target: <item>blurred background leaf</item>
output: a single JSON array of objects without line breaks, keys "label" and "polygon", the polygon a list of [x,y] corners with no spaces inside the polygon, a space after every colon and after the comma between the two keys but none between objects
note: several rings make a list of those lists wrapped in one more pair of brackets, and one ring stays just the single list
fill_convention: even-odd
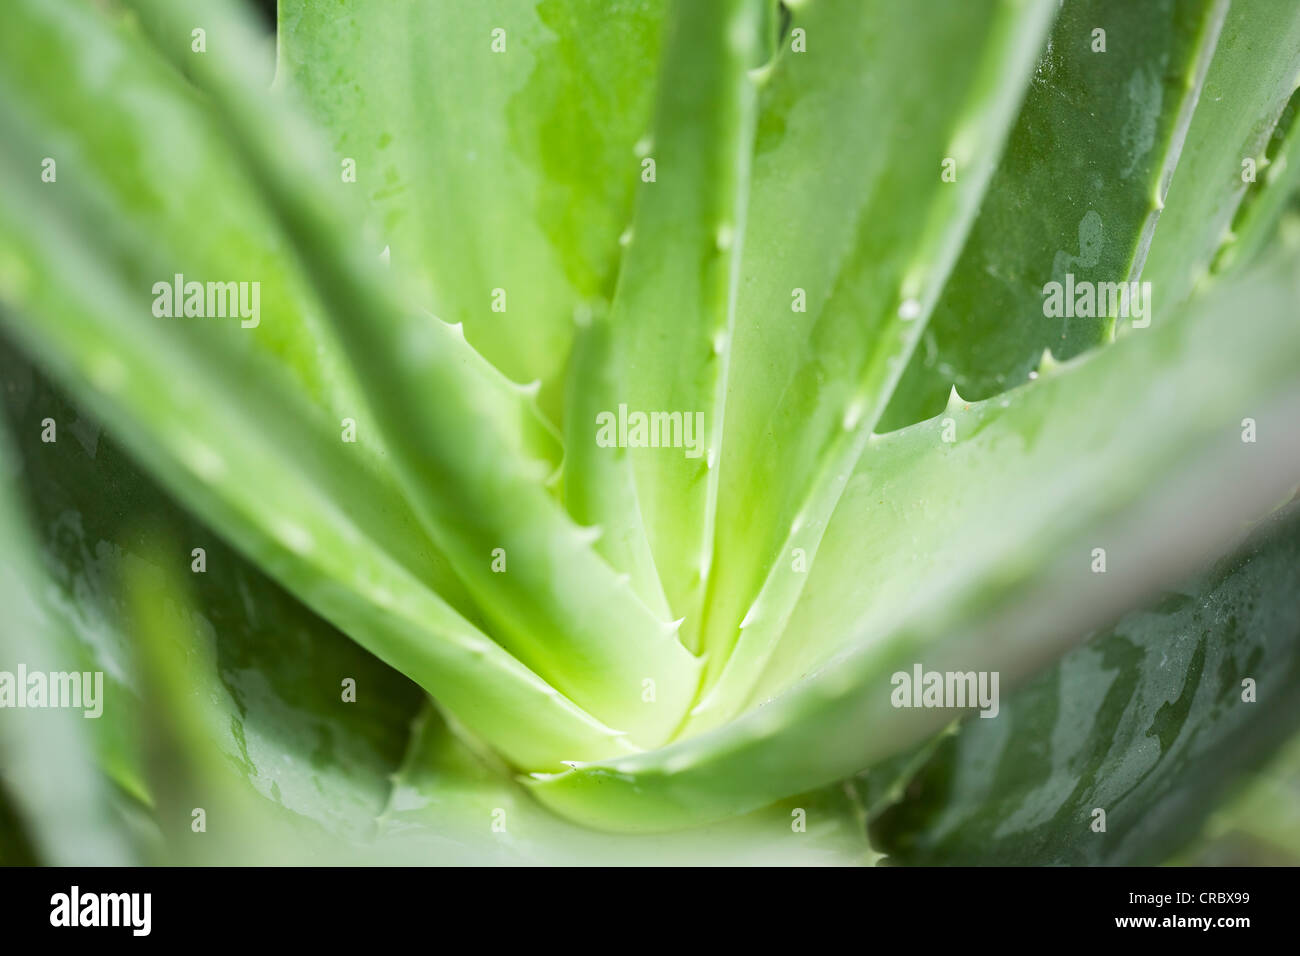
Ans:
[{"label": "blurred background leaf", "polygon": [[[871,824],[872,837],[893,862],[911,864],[1156,864],[1165,860],[1192,836],[1241,775],[1256,769],[1300,727],[1300,603],[1300,506],[1266,520],[1244,552],[1167,592],[1154,606],[1127,614],[1003,701],[997,720],[966,720],[956,733],[941,740],[921,770],[906,784],[903,799],[878,812]],[[1272,785],[1260,782],[1253,800],[1274,807],[1259,829],[1277,824],[1277,847],[1290,850],[1295,822],[1284,809],[1285,785]],[[1105,833],[1092,830],[1094,808],[1105,810]],[[1243,681],[1253,681],[1255,701],[1246,703]],[[884,767],[881,784],[892,783]]]},{"label": "blurred background leaf", "polygon": [[[152,801],[139,748],[141,678],[135,666],[134,613],[124,584],[141,566],[179,570],[189,579],[195,610],[172,607],[171,629],[191,628],[190,645],[211,655],[214,682],[200,685],[206,671],[197,665],[180,679],[198,686],[226,716],[218,741],[221,751],[264,797],[341,835],[366,836],[388,797],[388,777],[402,760],[408,723],[424,696],[416,686],[310,612],[162,492],[81,407],[71,403],[7,344],[0,342],[0,378],[6,386],[5,413],[17,447],[13,475],[31,495],[32,523],[51,585],[49,595],[73,626],[68,631],[85,666],[105,670],[109,704],[102,719],[92,722],[101,763],[119,786],[146,804]],[[40,442],[39,422],[46,416],[61,424],[57,443]],[[193,547],[205,549],[206,572],[191,573]],[[357,702],[342,702],[342,680],[356,680]]]}]

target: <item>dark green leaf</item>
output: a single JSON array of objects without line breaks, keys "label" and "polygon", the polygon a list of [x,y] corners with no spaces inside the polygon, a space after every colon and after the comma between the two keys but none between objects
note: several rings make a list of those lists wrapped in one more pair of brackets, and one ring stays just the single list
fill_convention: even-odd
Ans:
[{"label": "dark green leaf", "polygon": [[[1300,726],[1300,603],[1300,512],[1270,520],[1249,551],[1172,590],[1150,609],[1131,613],[1066,656],[1003,703],[998,719],[965,721],[958,733],[942,741],[923,769],[907,785],[905,798],[879,815],[871,828],[875,841],[895,862],[977,864],[1152,864],[1162,862],[1222,798],[1237,775],[1257,764]],[[1097,808],[1105,811],[1105,833],[1092,829]],[[1243,681],[1254,681],[1255,702],[1244,702]]]}]

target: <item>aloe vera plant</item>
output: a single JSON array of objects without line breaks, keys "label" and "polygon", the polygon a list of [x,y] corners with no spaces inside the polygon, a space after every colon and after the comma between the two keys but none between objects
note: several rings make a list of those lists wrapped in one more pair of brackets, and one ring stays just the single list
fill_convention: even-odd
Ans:
[{"label": "aloe vera plant", "polygon": [[[0,854],[17,861],[784,862],[1160,862],[1184,849],[1300,726],[1300,520],[1288,504],[1300,483],[1300,98],[1300,8],[1283,0],[928,0],[618,0],[279,0],[274,44],[248,10],[228,0],[10,0],[0,44],[0,312],[5,410],[1,673]],[[32,700],[22,674],[99,674],[98,717]]]}]

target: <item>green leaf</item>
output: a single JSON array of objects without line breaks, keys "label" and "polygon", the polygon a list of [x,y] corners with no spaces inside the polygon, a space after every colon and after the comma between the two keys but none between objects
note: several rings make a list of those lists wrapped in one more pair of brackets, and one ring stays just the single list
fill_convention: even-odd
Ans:
[{"label": "green leaf", "polygon": [[[1289,496],[1300,468],[1300,445],[1290,424],[1300,407],[1293,371],[1300,354],[1300,334],[1292,309],[1300,284],[1293,251],[1232,283],[1225,282],[1186,316],[1076,359],[1030,385],[988,402],[954,407],[955,443],[943,442],[944,421],[937,419],[872,440],[872,470],[859,472],[841,500],[791,631],[800,640],[783,643],[749,712],[725,727],[656,751],[535,777],[534,792],[552,807],[596,826],[665,828],[741,812],[794,790],[812,788],[864,769],[937,729],[956,714],[944,709],[898,709],[891,706],[891,675],[921,662],[927,670],[998,672],[1005,687],[1050,662],[1087,631],[1193,569],[1193,564],[1238,539],[1241,525]],[[1253,418],[1265,439],[1249,445],[1241,440],[1243,417]],[[1092,573],[1098,545],[1107,550],[1107,573]],[[1224,315],[1233,315],[1233,335],[1222,335]]]},{"label": "green leaf", "polygon": [[1228,9],[1226,0],[1131,2],[1124,0],[1074,0],[1063,4],[980,212],[922,339],[878,429],[885,432],[932,416],[942,409],[952,386],[968,399],[983,399],[1025,382],[1047,348],[1060,360],[1102,343],[1114,326],[1110,317],[1045,319],[1043,286],[1073,273],[1080,280],[1120,282],[1139,278],[1162,202],[1183,146]]},{"label": "green leaf", "polygon": [[[804,578],[788,573],[796,548],[812,559],[830,513],[911,352],[975,213],[1054,9],[1051,3],[941,2],[919,22],[915,10],[887,1],[865,3],[818,2],[795,8],[790,37],[762,88],[754,169],[723,435],[716,541],[704,631],[709,683],[719,682],[693,715],[695,729],[715,725],[734,713],[788,619]],[[945,157],[957,162],[957,182],[941,181]],[[795,31],[801,31],[808,51],[797,52]]]},{"label": "green leaf", "polygon": [[[819,667],[858,633],[902,620],[912,611],[916,591],[969,576],[1025,575],[1063,541],[1078,541],[1077,568],[1090,568],[1095,547],[1106,548],[1107,579],[1137,582],[1144,578],[1144,566],[1105,541],[1102,523],[1129,504],[1156,514],[1160,508],[1151,498],[1159,475],[1178,475],[1176,463],[1183,455],[1206,463],[1205,481],[1255,463],[1262,473],[1230,501],[1199,517],[1195,532],[1205,547],[1230,539],[1232,517],[1250,521],[1282,500],[1300,472],[1288,463],[1297,446],[1284,413],[1291,385],[1284,371],[1294,344],[1287,302],[1297,286],[1291,250],[1185,310],[1188,330],[1134,330],[1124,339],[1157,338],[1151,345],[1122,340],[1110,349],[1085,354],[1065,365],[1046,365],[1036,382],[982,403],[967,403],[954,396],[944,415],[874,440],[842,499],[790,626],[795,639],[781,644],[755,697],[762,700]],[[1242,441],[1247,418],[1265,433],[1259,445]],[[1230,341],[1223,341],[1223,315],[1240,315]],[[1191,488],[1191,477],[1166,489],[1170,498]],[[1223,369],[1228,354],[1238,355],[1238,368]]]},{"label": "green leaf", "polygon": [[[758,64],[762,0],[720,0],[707,4],[678,0],[670,6],[653,134],[646,144],[635,217],[625,239],[628,245],[609,317],[595,316],[590,336],[604,336],[599,324],[608,321],[612,346],[607,359],[615,372],[577,383],[600,406],[596,418],[577,418],[568,434],[570,447],[598,443],[599,452],[581,451],[577,460],[595,465],[591,473],[570,468],[566,475],[566,491],[575,484],[580,492],[599,481],[620,481],[617,470],[631,469],[627,495],[597,496],[587,489],[583,496],[599,506],[591,518],[626,538],[639,534],[636,527],[624,530],[628,514],[637,515],[672,616],[685,619],[681,640],[697,651],[701,607],[709,571],[716,504],[721,417],[727,377],[727,357],[748,194],[756,89],[747,72]],[[634,428],[638,416],[652,433],[637,443]],[[634,549],[626,571],[644,568]]]},{"label": "green leaf", "polygon": [[1159,296],[1156,314],[1173,314],[1178,304],[1191,295],[1208,274],[1217,250],[1232,240],[1232,221],[1249,188],[1244,178],[1246,159],[1255,161],[1260,176],[1267,175],[1266,150],[1281,115],[1300,84],[1300,8],[1288,3],[1232,4],[1187,137],[1187,143],[1170,185],[1160,220],[1142,275]]},{"label": "green leaf", "polygon": [[1293,207],[1300,195],[1300,117],[1300,86],[1291,97],[1270,138],[1262,161],[1258,165],[1263,171],[1247,189],[1234,215],[1230,232],[1233,240],[1220,246],[1212,267],[1212,272],[1221,272],[1251,263],[1272,236],[1288,205]]},{"label": "green leaf", "polygon": [[[501,647],[551,686],[529,694],[551,696],[550,709],[572,703],[627,737],[622,746],[655,746],[673,732],[697,684],[698,664],[677,640],[673,626],[655,616],[592,548],[591,536],[575,525],[543,485],[550,471],[482,388],[484,376],[455,351],[441,346],[444,333],[412,322],[406,302],[380,277],[375,261],[360,252],[324,196],[320,166],[309,157],[285,153],[286,129],[293,130],[296,118],[239,72],[200,58],[193,68],[281,225],[312,270],[327,305],[331,326],[351,356],[366,394],[382,422],[402,489],[474,598]],[[189,5],[133,0],[170,58],[188,63],[188,48],[176,42],[195,15]],[[204,14],[234,30],[239,17],[224,4],[206,4]],[[452,648],[456,654],[483,653],[463,638]],[[605,726],[585,730],[606,737],[608,751],[619,751]],[[255,48],[258,38],[246,28],[241,43]],[[648,681],[656,688],[653,702],[641,698]],[[466,675],[460,693],[480,682]],[[444,684],[439,692],[443,700],[457,689]],[[313,142],[307,130],[298,131],[305,147]],[[492,567],[502,555],[508,570]]]},{"label": "green leaf", "polygon": [[[1214,569],[1170,591],[1151,608],[1131,613],[1066,656],[1003,703],[998,720],[970,720],[943,741],[907,786],[905,799],[881,813],[871,830],[893,862],[916,864],[1156,864],[1164,861],[1222,799],[1241,772],[1256,765],[1300,726],[1300,702],[1293,690],[1300,673],[1300,609],[1292,597],[1300,588],[1300,517],[1293,508],[1289,518],[1271,520],[1245,555],[1220,562]],[[1094,830],[1097,808],[1105,811],[1105,832]],[[1249,703],[1243,683],[1253,682]]]},{"label": "green leaf", "polygon": [[[279,5],[279,82],[294,86],[328,133],[337,166],[346,157],[356,161],[356,182],[337,185],[363,194],[383,239],[395,270],[416,276],[420,301],[448,322],[463,322],[468,340],[516,382],[543,381],[542,399],[558,422],[558,388],[572,337],[575,310],[611,299],[619,256],[618,237],[629,224],[639,161],[632,147],[648,132],[664,5],[663,0],[485,0],[451,4],[406,0],[357,0],[328,4],[289,0]],[[493,312],[494,289],[505,290],[505,312]]]},{"label": "green leaf", "polygon": [[579,525],[597,530],[595,549],[612,567],[626,573],[633,591],[662,621],[673,618],[647,535],[627,448],[599,446],[593,439],[593,430],[601,415],[609,413],[610,396],[617,394],[621,377],[612,342],[612,332],[608,321],[595,314],[587,317],[575,340],[568,385],[564,468],[562,494],[567,511]]}]

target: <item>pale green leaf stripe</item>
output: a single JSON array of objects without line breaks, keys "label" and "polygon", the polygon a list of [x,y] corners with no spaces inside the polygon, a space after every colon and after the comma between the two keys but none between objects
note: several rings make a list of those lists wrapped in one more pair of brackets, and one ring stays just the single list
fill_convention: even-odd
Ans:
[{"label": "pale green leaf stripe", "polygon": [[[109,681],[99,684],[98,719],[83,716],[89,708],[14,708],[11,701],[0,714],[0,767],[5,791],[20,810],[42,860],[49,865],[128,865],[135,859],[106,811],[106,782],[97,769],[92,737],[94,722],[121,702],[101,695]],[[42,569],[39,554],[20,510],[13,476],[20,475],[6,429],[0,431],[0,524],[0,607],[0,669],[14,679],[21,666],[27,673],[84,672],[85,692],[95,693],[94,678],[74,649],[68,624],[47,601],[53,587]],[[17,686],[17,694],[27,695],[28,687]]]},{"label": "pale green leaf stripe", "polygon": [[[166,54],[198,77],[281,223],[310,268],[327,304],[327,318],[352,358],[371,404],[388,428],[386,439],[407,497],[476,600],[500,644],[574,702],[641,745],[653,746],[669,736],[697,686],[698,664],[677,640],[674,629],[649,611],[623,579],[594,552],[589,535],[576,526],[543,486],[550,468],[541,469],[484,408],[478,381],[426,326],[413,326],[407,307],[378,273],[379,266],[345,233],[322,192],[328,177],[311,159],[320,155],[313,134],[238,69],[189,54],[188,30],[197,15],[192,4],[133,0]],[[218,23],[239,49],[256,50],[260,38],[223,3],[203,5],[203,16]],[[507,570],[493,569],[494,558],[504,555]]]},{"label": "pale green leaf stripe", "polygon": [[[865,768],[939,728],[954,711],[892,708],[890,675],[921,662],[927,670],[998,671],[1004,688],[1053,658],[1088,630],[1141,599],[1150,589],[1173,583],[1210,553],[1239,538],[1242,524],[1290,495],[1300,474],[1300,438],[1291,424],[1300,409],[1294,370],[1300,358],[1300,327],[1293,319],[1300,276],[1293,253],[1231,284],[1225,283],[1188,316],[1081,357],[1027,387],[952,412],[960,438],[944,443],[940,418],[876,439],[877,468],[854,479],[827,534],[821,563],[857,562],[858,576],[834,575],[827,589],[810,588],[790,627],[812,639],[825,631],[852,635],[843,645],[820,642],[821,659],[775,668],[769,691],[785,690],[722,729],[656,751],[536,778],[533,791],[555,809],[598,826],[661,828],[722,817]],[[1107,548],[1107,574],[1091,573],[1092,548]],[[1255,418],[1261,441],[1242,443],[1241,419]]]},{"label": "pale green leaf stripe", "polygon": [[1217,249],[1231,241],[1231,220],[1247,191],[1244,161],[1254,160],[1259,178],[1268,174],[1262,163],[1268,141],[1281,114],[1300,83],[1300,6],[1285,0],[1233,1],[1223,28],[1179,161],[1169,185],[1156,231],[1140,277],[1152,283],[1155,322],[1176,313],[1178,304],[1188,298],[1208,274]]},{"label": "pale green leaf stripe", "polygon": [[[625,458],[633,471],[634,498],[609,504],[612,519],[636,505],[674,618],[684,618],[680,639],[695,648],[712,547],[723,392],[725,388],[736,274],[743,235],[756,91],[747,71],[756,66],[760,48],[760,0],[674,1],[669,12],[653,132],[644,147],[637,205],[609,319],[616,373],[612,390],[604,392],[603,440],[628,441],[628,450],[601,447],[599,454]],[[573,441],[597,441],[596,423],[588,421],[586,434],[570,432]],[[636,417],[652,432],[636,440]],[[625,416],[631,423],[626,437],[621,433]]]},{"label": "pale green leaf stripe", "polygon": [[[279,4],[279,81],[296,87],[329,136],[336,164],[348,157],[356,162],[356,183],[335,176],[335,190],[363,193],[379,236],[377,250],[388,244],[394,269],[416,277],[419,301],[449,322],[463,322],[468,340],[513,380],[544,382],[540,399],[557,424],[560,420],[559,385],[571,341],[575,309],[610,301],[620,252],[617,239],[629,222],[638,162],[632,147],[646,132],[651,113],[664,0],[452,0],[348,0],[328,3],[286,0]],[[494,289],[505,290],[505,312],[493,312]]]},{"label": "pale green leaf stripe", "polygon": [[[380,657],[456,708],[463,720],[523,767],[554,761],[556,749],[608,754],[617,737],[486,638],[413,575],[413,569],[373,541],[372,502],[364,475],[336,452],[316,417],[268,378],[247,375],[222,338],[194,337],[172,321],[153,318],[147,285],[126,289],[82,243],[83,214],[71,228],[64,210],[37,186],[8,193],[0,207],[0,299],[7,304],[2,314],[13,334],[89,407],[94,408],[141,461],[178,496],[304,602]],[[12,165],[8,151],[0,152],[0,166],[13,183],[32,178],[31,167]],[[6,146],[16,143],[17,125],[8,118]],[[75,195],[74,185],[64,182],[56,195]]]},{"label": "pale green leaf stripe", "polygon": [[[929,17],[924,31],[895,3],[852,14],[845,6],[814,4],[808,8],[807,37],[830,48],[783,55],[766,96],[759,137],[750,270],[741,297],[735,383],[728,401],[716,578],[710,586],[706,643],[714,686],[693,714],[693,728],[713,726],[734,714],[784,628],[806,576],[791,570],[795,561],[812,562],[829,515],[919,336],[983,194],[1053,12],[1050,3],[961,4]],[[857,179],[852,192],[867,199],[850,221],[858,231],[828,265],[786,249],[793,222],[810,237],[826,231],[812,198],[843,178]],[[838,136],[847,128],[866,127],[870,142],[847,144],[829,176],[822,156],[794,159],[796,169],[815,178],[804,194],[769,179],[789,176],[783,165],[796,145],[803,113],[816,113]],[[940,71],[922,81],[914,70],[922,41],[928,51],[954,49]],[[792,314],[792,286],[805,289],[809,312]],[[775,536],[755,534],[753,515],[767,515]],[[957,182],[941,181],[943,159],[956,161]],[[773,166],[760,161],[771,150]]]}]

